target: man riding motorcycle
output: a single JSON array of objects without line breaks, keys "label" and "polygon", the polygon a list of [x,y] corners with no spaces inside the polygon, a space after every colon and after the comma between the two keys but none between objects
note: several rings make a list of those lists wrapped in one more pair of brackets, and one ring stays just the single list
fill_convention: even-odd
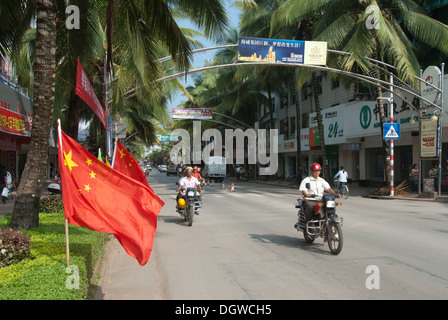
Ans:
[{"label": "man riding motorcycle", "polygon": [[[188,166],[185,170],[186,174],[187,175],[179,180],[179,185],[177,189],[178,194],[176,200],[177,205],[178,203],[179,198],[184,198],[185,200],[185,195],[184,193],[186,192],[187,188],[198,188],[202,194],[202,190],[200,182],[192,175],[193,168]],[[195,203],[199,203],[199,199],[197,195],[195,195]],[[194,213],[198,214],[197,212]]]},{"label": "man riding motorcycle", "polygon": [[194,177],[199,180],[199,179],[203,179],[202,178],[199,172],[198,173],[198,168],[199,167],[195,166],[193,168],[193,174],[192,172],[193,177]]},{"label": "man riding motorcycle", "polygon": [[[305,224],[312,219],[314,215],[318,213],[320,207],[316,206],[321,200],[325,192],[329,192],[331,194],[335,194],[339,197],[340,195],[336,193],[324,179],[319,176],[322,170],[321,166],[317,163],[313,163],[310,167],[311,175],[303,179],[300,185],[299,189],[304,197],[303,206],[306,214],[306,220]],[[307,188],[307,184],[309,184],[309,188]]]},{"label": "man riding motorcycle", "polygon": [[205,184],[204,178],[201,175],[199,171],[200,169],[196,166],[194,166],[193,169],[193,174],[192,172],[193,177],[195,177],[200,183],[202,188]]}]

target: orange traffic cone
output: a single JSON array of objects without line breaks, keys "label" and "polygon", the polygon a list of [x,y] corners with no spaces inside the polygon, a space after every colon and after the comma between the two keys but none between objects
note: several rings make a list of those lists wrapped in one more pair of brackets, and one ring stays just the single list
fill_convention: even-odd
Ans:
[{"label": "orange traffic cone", "polygon": [[234,187],[234,183],[232,183],[231,186],[230,192],[235,192]]}]

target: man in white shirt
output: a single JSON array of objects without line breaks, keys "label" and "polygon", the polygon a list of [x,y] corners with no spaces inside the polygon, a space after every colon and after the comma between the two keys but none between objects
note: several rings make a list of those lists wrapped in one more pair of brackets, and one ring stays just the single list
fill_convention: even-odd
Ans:
[{"label": "man in white shirt", "polygon": [[[319,176],[322,169],[318,163],[315,163],[310,166],[311,176],[307,177],[303,179],[300,185],[299,190],[305,198],[303,204],[305,211],[306,219],[305,223],[311,220],[314,214],[317,214],[318,210],[314,209],[316,204],[321,201],[325,191],[332,194],[336,194],[330,186],[327,181],[320,177]],[[317,199],[312,197],[313,195],[317,196]]]},{"label": "man in white shirt", "polygon": [[342,190],[342,186],[347,183],[348,175],[347,171],[341,165],[340,170],[340,171],[335,175],[333,179],[339,178],[338,179],[339,183],[338,187],[338,191],[341,192]]},{"label": "man in white shirt", "polygon": [[[199,180],[192,176],[192,171],[193,171],[192,167],[188,167],[184,170],[186,170],[186,176],[180,179],[179,181],[179,185],[177,190],[178,194],[176,200],[177,204],[180,197],[184,197],[183,192],[186,192],[187,188],[195,188],[197,187],[202,194],[202,189]],[[198,203],[199,199],[195,194],[195,202]]]}]

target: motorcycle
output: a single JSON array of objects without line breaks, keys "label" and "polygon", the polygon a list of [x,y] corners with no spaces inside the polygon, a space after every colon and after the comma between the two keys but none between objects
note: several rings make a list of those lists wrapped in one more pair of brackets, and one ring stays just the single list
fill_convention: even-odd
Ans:
[{"label": "motorcycle", "polygon": [[61,194],[62,192],[61,187],[59,183],[58,178],[55,176],[53,183],[50,183],[47,187],[48,192],[49,190],[50,195],[54,195]]},{"label": "motorcycle", "polygon": [[62,193],[61,188],[59,184],[60,183],[50,183],[47,188],[51,196],[52,195],[60,194]]},{"label": "motorcycle", "polygon": [[294,227],[299,231],[303,232],[304,236],[306,242],[311,243],[318,237],[324,238],[324,242],[328,242],[329,249],[332,254],[337,255],[341,252],[343,244],[343,236],[342,232],[343,218],[338,216],[336,213],[336,207],[343,205],[339,202],[336,202],[336,195],[332,194],[325,194],[321,200],[316,195],[312,195],[312,198],[323,201],[315,204],[320,209],[313,218],[305,224],[306,218],[306,214],[303,205],[303,199],[297,199],[297,202],[294,207],[299,209],[298,214],[299,220]]},{"label": "motorcycle", "polygon": [[[178,202],[180,199],[184,199],[186,205],[180,206],[179,202],[177,205],[177,209],[176,211],[188,222],[188,226],[192,226],[195,213],[197,215],[199,215],[198,210],[201,206],[202,208],[201,202],[201,198],[198,196],[199,201],[195,201],[195,196],[197,195],[198,191],[194,188],[187,188],[186,192],[184,193],[182,198],[179,198]],[[176,182],[176,185],[178,185],[178,182]]]}]

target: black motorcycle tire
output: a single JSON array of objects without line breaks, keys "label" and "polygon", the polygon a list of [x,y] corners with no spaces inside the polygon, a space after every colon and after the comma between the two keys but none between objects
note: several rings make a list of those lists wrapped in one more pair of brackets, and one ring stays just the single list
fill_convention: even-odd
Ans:
[{"label": "black motorcycle tire", "polygon": [[187,210],[188,212],[187,211],[188,221],[188,226],[192,226],[193,222],[194,212],[194,204],[192,205],[190,205]]},{"label": "black motorcycle tire", "polygon": [[331,221],[330,224],[329,229],[327,233],[328,241],[328,245],[330,250],[332,254],[337,255],[342,251],[343,244],[343,240],[342,229],[339,223],[335,222],[336,221]]}]

